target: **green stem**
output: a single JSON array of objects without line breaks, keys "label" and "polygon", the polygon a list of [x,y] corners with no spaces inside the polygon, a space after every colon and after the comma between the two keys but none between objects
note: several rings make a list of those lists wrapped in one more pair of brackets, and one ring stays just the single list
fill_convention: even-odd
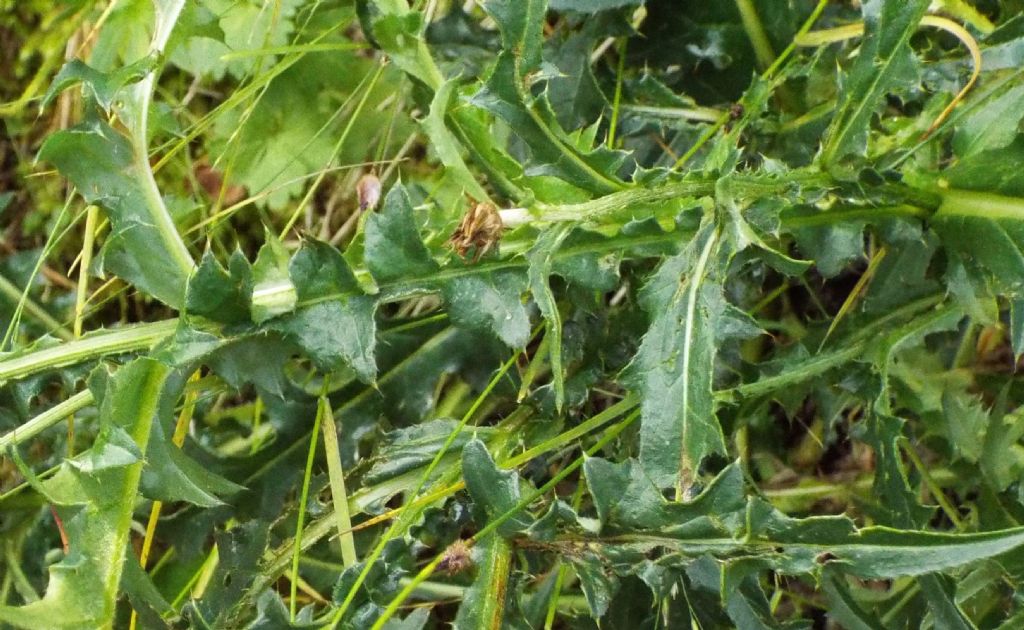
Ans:
[{"label": "green stem", "polygon": [[76,412],[89,406],[95,401],[92,391],[87,389],[76,394],[34,417],[8,433],[0,437],[0,452],[5,451],[8,446],[17,445],[36,436],[43,431],[69,417]]},{"label": "green stem", "polygon": [[[696,198],[714,195],[719,182],[715,177],[696,177],[668,183],[660,186],[635,188],[606,195],[587,202],[554,206],[538,205],[536,219],[541,222],[576,221],[594,222],[610,214],[643,204],[650,204],[688,197]],[[792,172],[785,177],[738,174],[729,176],[729,191],[739,197],[762,197],[775,196],[798,187],[827,188],[833,182],[828,175],[811,171]]]},{"label": "green stem", "polygon": [[938,0],[941,10],[963,22],[968,24],[984,34],[988,34],[995,30],[995,26],[986,16],[981,13],[965,0]]},{"label": "green stem", "polygon": [[935,220],[947,218],[951,215],[961,217],[974,217],[986,219],[1024,221],[1024,198],[1000,195],[992,193],[971,191],[955,189],[947,189],[939,192],[941,199],[941,204],[935,214]]},{"label": "green stem", "polygon": [[[801,217],[783,217],[783,225],[788,229],[891,216],[925,218],[931,215],[930,207],[938,206],[935,220],[966,216],[999,219],[1024,220],[1024,198],[950,189],[934,192],[903,187],[898,190],[884,186],[885,193],[913,195],[920,205],[902,204],[869,208],[850,208]],[[177,324],[176,318],[162,322],[136,325],[112,331],[101,332],[57,346],[19,355],[0,361],[0,383],[12,379],[106,355],[148,348],[173,332]],[[572,221],[585,220],[599,223],[602,218],[646,204],[652,205],[685,197],[700,197],[714,194],[715,181],[707,178],[683,180],[652,188],[638,188],[616,193],[583,203],[541,207],[538,221]],[[468,267],[448,268],[429,276],[406,278],[381,285],[380,299],[385,302],[407,296],[412,292],[432,293],[441,282],[457,277],[484,274],[503,269],[521,268],[527,264],[521,257],[513,256]],[[739,194],[754,197],[779,195],[795,187],[827,188],[831,180],[824,174],[799,171],[784,179],[745,175],[732,176],[730,187]],[[656,235],[629,236],[619,235],[602,241],[574,247],[563,247],[553,256],[556,260],[644,245],[654,245],[678,242],[682,236],[674,231]],[[533,242],[512,240],[502,249],[514,255]],[[336,294],[298,303],[299,307],[340,298],[348,294]],[[614,228],[616,220],[603,227]]]},{"label": "green stem", "polygon": [[132,325],[114,330],[98,332],[82,338],[55,346],[19,354],[0,362],[0,384],[40,372],[73,365],[83,361],[103,356],[147,349],[168,336],[175,330],[178,324],[177,318],[160,322]]},{"label": "green stem", "polygon": [[[467,587],[447,583],[428,581],[423,581],[417,586],[412,595],[415,599],[430,601],[436,601],[456,599],[464,599]],[[585,596],[580,593],[575,594],[563,594],[559,597],[557,607],[566,613],[581,612],[588,610],[588,606]],[[399,581],[400,585],[405,586],[411,582],[412,578],[401,578]]]},{"label": "green stem", "polygon": [[[843,348],[818,355],[775,376],[765,377],[753,382],[743,384],[731,389],[715,392],[719,398],[728,400],[733,397],[746,398],[761,396],[805,381],[859,357],[864,351],[873,337],[891,328],[893,322],[934,306],[943,299],[943,295],[931,295],[917,300],[892,311],[860,329]],[[944,310],[954,309],[956,305],[945,305]]]},{"label": "green stem", "polygon": [[86,303],[88,302],[89,268],[92,262],[93,252],[99,217],[99,208],[95,205],[89,205],[86,210],[86,221],[84,229],[83,242],[80,252],[79,263],[79,274],[76,290],[76,300],[74,310],[73,331],[75,339],[81,337],[84,320]]},{"label": "green stem", "polygon": [[706,107],[694,107],[690,108],[653,106],[647,105],[628,104],[621,106],[621,110],[669,120],[683,120],[697,122],[714,122],[727,113],[717,109]]},{"label": "green stem", "polygon": [[[128,127],[133,147],[135,172],[149,211],[149,217],[158,230],[166,251],[171,257],[171,263],[178,266],[185,278],[192,274],[195,264],[163,200],[150,165],[148,145],[148,114],[158,72],[154,68],[140,82],[126,88],[125,121]],[[155,31],[150,48],[150,54],[162,55],[178,18],[185,4],[185,0],[161,0],[156,3]]]},{"label": "green stem", "polygon": [[623,38],[619,46],[615,89],[612,106],[612,111],[607,138],[607,146],[611,149],[615,149],[615,139],[621,103],[622,89],[625,70],[624,71],[627,44],[629,38]]},{"label": "green stem", "polygon": [[838,208],[810,215],[796,216],[783,216],[781,220],[784,227],[788,230],[809,227],[818,227],[835,225],[842,222],[863,220],[870,221],[893,217],[902,217],[918,219],[926,219],[931,217],[932,213],[925,209],[919,207],[903,204],[890,206]]}]

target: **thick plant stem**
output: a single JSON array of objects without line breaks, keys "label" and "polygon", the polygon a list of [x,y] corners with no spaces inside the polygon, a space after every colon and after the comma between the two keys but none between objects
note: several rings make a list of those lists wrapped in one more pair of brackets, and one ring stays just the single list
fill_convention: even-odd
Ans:
[{"label": "thick plant stem", "polygon": [[166,321],[128,326],[114,330],[101,332],[59,345],[32,352],[21,354],[0,362],[0,384],[16,379],[46,371],[75,364],[86,360],[149,348],[171,334],[178,325],[178,319],[171,319]]},{"label": "thick plant stem", "polygon": [[[186,277],[192,273],[195,264],[176,227],[169,211],[164,203],[149,162],[147,131],[148,127],[148,112],[156,82],[157,72],[154,68],[139,82],[126,89],[125,121],[129,129],[133,149],[136,175],[145,197],[149,212],[149,217],[158,230],[166,251],[173,258],[170,262],[180,268]],[[184,0],[161,0],[156,3],[155,33],[150,47],[150,54],[162,55],[174,26],[185,4]]]},{"label": "thick plant stem", "polygon": [[952,216],[990,219],[1013,220],[1019,221],[1024,220],[1024,198],[999,195],[991,193],[953,189],[949,189],[941,192],[942,202],[935,214],[935,219],[948,218]]}]

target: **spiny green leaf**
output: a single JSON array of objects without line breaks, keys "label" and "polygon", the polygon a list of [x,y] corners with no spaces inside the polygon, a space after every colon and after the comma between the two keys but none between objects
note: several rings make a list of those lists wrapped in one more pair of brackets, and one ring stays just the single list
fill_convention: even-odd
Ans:
[{"label": "spiny green leaf", "polygon": [[800,275],[812,266],[809,261],[797,260],[768,245],[743,216],[733,190],[731,180],[728,176],[718,180],[716,187],[716,199],[720,212],[724,215],[722,219],[724,233],[729,242],[732,254],[734,255],[752,246],[757,254],[763,258],[768,265],[781,273],[792,276]]},{"label": "spiny green leaf", "polygon": [[958,122],[953,139],[953,147],[959,159],[963,160],[987,150],[1000,149],[1009,145],[1018,135],[1018,125],[1024,113],[1024,83],[1012,86],[982,107],[977,109]]},{"label": "spiny green leaf", "polygon": [[207,591],[201,599],[191,600],[183,609],[182,616],[195,627],[237,627],[239,619],[247,616],[249,611],[238,608],[240,599],[258,573],[260,561],[267,548],[268,540],[267,524],[256,520],[240,524],[228,531],[218,532],[216,538],[218,561],[211,577]]},{"label": "spiny green leaf", "polygon": [[743,559],[726,564],[722,569],[721,586],[727,613],[737,628],[767,630],[777,627],[773,620],[771,606],[757,578],[757,574],[762,568],[762,563],[757,559]]},{"label": "spiny green leaf", "polygon": [[1014,198],[997,195],[964,191],[948,191],[943,194],[943,202],[934,217],[934,225],[944,244],[959,256],[967,269],[980,271],[1000,295],[1016,297],[1024,293],[1024,205]]},{"label": "spiny green leaf", "polygon": [[584,473],[603,528],[615,531],[625,531],[649,529],[679,532],[682,536],[711,537],[735,531],[740,525],[746,503],[742,473],[738,466],[732,464],[716,476],[698,496],[688,503],[667,502],[639,463],[631,459],[621,463],[612,463],[594,456],[584,463]]},{"label": "spiny green leaf", "polygon": [[850,263],[863,257],[865,244],[864,233],[865,221],[828,221],[825,212],[811,206],[799,205],[786,210],[783,215],[788,226],[786,231],[792,234],[801,252],[806,256],[814,260],[817,271],[826,279],[832,278],[840,274]]},{"label": "spiny green leaf", "polygon": [[266,243],[261,247],[252,269],[252,295],[250,303],[250,313],[253,322],[260,323],[285,313],[289,313],[295,308],[297,300],[297,291],[290,277],[288,268],[289,262],[288,253],[278,238],[269,230],[265,230]]},{"label": "spiny green leaf", "polygon": [[974,630],[978,627],[970,620],[955,600],[955,584],[945,576],[937,575],[929,575],[918,578],[918,583],[928,603],[936,628],[952,630]]},{"label": "spiny green leaf", "polygon": [[570,556],[570,560],[575,571],[580,580],[580,584],[594,619],[600,619],[606,614],[619,587],[619,581],[616,576],[605,567],[601,557],[595,552],[588,550],[580,554]]},{"label": "spiny green leaf", "polygon": [[232,495],[243,488],[213,472],[185,454],[181,449],[172,443],[170,437],[165,434],[160,422],[154,422],[151,433],[146,464],[141,481],[141,492],[148,498],[169,502],[174,501],[186,501],[202,507],[211,507],[225,504],[217,497]]},{"label": "spiny green leaf", "polygon": [[[519,475],[514,471],[499,470],[482,440],[474,439],[463,448],[463,458],[462,467],[467,489],[478,507],[488,521],[503,516],[512,509],[516,508],[521,498],[519,484]],[[505,521],[497,530],[502,536],[510,537],[530,526],[530,520],[527,515],[520,513]]]},{"label": "spiny green leaf", "polygon": [[388,193],[380,210],[368,216],[365,225],[365,263],[376,281],[380,282],[413,276],[427,276],[438,269],[438,265],[431,257],[420,237],[414,221],[411,203],[403,186],[395,185]]},{"label": "spiny green leaf", "polygon": [[850,630],[882,630],[883,626],[880,621],[864,611],[850,592],[844,578],[839,571],[827,569],[823,572],[822,589],[828,601],[830,616]]},{"label": "spiny green leaf", "polygon": [[521,297],[527,285],[525,274],[515,270],[455,277],[443,286],[443,294],[454,322],[469,329],[491,332],[511,348],[524,348],[529,339],[530,331],[529,318]]},{"label": "spiny green leaf", "polygon": [[445,118],[450,106],[453,92],[457,84],[454,80],[448,80],[437,90],[431,103],[429,112],[422,122],[423,129],[430,139],[432,146],[449,172],[470,195],[478,201],[486,201],[490,198],[469,170],[462,157],[460,145],[445,124]]},{"label": "spiny green leaf", "polygon": [[[456,420],[438,419],[394,431],[385,435],[375,457],[370,461],[371,467],[366,474],[364,483],[375,484],[429,463],[457,426]],[[468,429],[459,433],[449,448],[450,452],[455,453],[468,443],[473,435]]]},{"label": "spiny green leaf", "polygon": [[894,89],[915,79],[914,59],[908,42],[929,5],[929,0],[909,0],[902,2],[890,2],[883,0],[867,0],[862,6],[865,25],[865,34],[859,53],[843,83],[839,100],[840,104],[825,138],[821,154],[821,162],[832,171],[849,155],[863,155],[866,149],[871,118],[885,95]]},{"label": "spiny green leaf", "polygon": [[598,193],[610,193],[623,187],[615,175],[626,155],[601,148],[594,150],[581,150],[561,128],[545,99],[534,100],[528,93],[525,85],[526,75],[536,67],[540,60],[540,37],[546,0],[529,0],[522,2],[495,0],[484,5],[498,24],[502,34],[503,48],[483,89],[472,100],[504,119],[530,147],[534,159],[538,164],[538,174],[550,174],[558,176],[581,188]]},{"label": "spiny green leaf", "polygon": [[963,318],[963,312],[955,305],[945,305],[904,325],[892,328],[880,338],[872,340],[868,353],[878,367],[882,383],[882,387],[875,404],[877,411],[888,414],[891,407],[889,384],[889,371],[899,352],[912,347],[923,342],[926,336],[934,333],[954,329]]},{"label": "spiny green leaf", "polygon": [[1024,453],[1017,443],[1024,435],[1024,423],[1021,412],[1017,410],[1008,413],[997,407],[990,415],[990,420],[986,434],[980,459],[982,472],[996,490],[1002,491],[1015,481],[1019,481],[1024,475]]},{"label": "spiny green leaf", "polygon": [[982,406],[981,401],[965,392],[944,391],[942,397],[942,406],[950,443],[958,453],[960,457],[972,462],[977,462],[982,453],[984,439],[990,420],[989,415]]},{"label": "spiny green leaf", "polygon": [[199,315],[212,320],[230,324],[247,322],[250,318],[248,298],[252,291],[252,269],[242,253],[237,250],[231,257],[228,270],[224,269],[208,249],[204,254],[194,274],[189,278],[186,293],[184,311],[189,314]]},{"label": "spiny green leaf", "polygon": [[872,487],[876,510],[876,518],[880,524],[909,529],[924,527],[934,510],[921,505],[917,498],[917,493],[910,483],[899,444],[902,436],[903,422],[897,418],[879,414],[872,414],[866,422],[856,427],[856,434],[873,448],[876,460],[874,478]]},{"label": "spiny green leaf", "polygon": [[372,383],[377,373],[375,352],[376,336],[375,312],[376,299],[363,294],[352,272],[339,252],[328,244],[309,239],[289,262],[289,274],[296,291],[299,307],[295,312],[271,321],[270,327],[295,340],[324,371],[335,371],[346,365],[350,366],[363,381]]},{"label": "spiny green leaf", "polygon": [[519,77],[533,70],[540,63],[543,23],[547,6],[547,0],[486,0],[482,6],[497,23],[502,36],[502,46],[505,51],[513,51],[517,58],[518,71]]},{"label": "spiny green leaf", "polygon": [[1019,360],[1024,353],[1024,299],[1013,299],[1010,303],[1010,339],[1015,358]]},{"label": "spiny green leaf", "polygon": [[157,589],[149,575],[142,569],[133,553],[126,553],[122,574],[120,588],[127,596],[134,610],[138,612],[140,624],[148,628],[161,629],[170,629],[170,625],[164,618],[173,618],[177,613]]},{"label": "spiny green leaf", "polygon": [[[553,64],[559,73],[548,80],[546,94],[556,118],[564,129],[578,129],[588,127],[594,131],[599,131],[593,123],[601,118],[609,104],[595,76],[591,56],[594,50],[604,38],[616,35],[628,35],[631,29],[627,21],[618,13],[610,13],[585,20],[583,27],[564,38],[550,38],[545,47],[545,60]],[[591,147],[592,143],[583,148],[584,152]]]},{"label": "spiny green leaf", "polygon": [[683,252],[663,262],[644,290],[644,308],[652,317],[652,322],[629,369],[629,379],[643,395],[640,459],[647,473],[659,487],[675,487],[677,499],[681,499],[696,480],[705,457],[726,450],[722,430],[715,416],[712,383],[716,347],[715,338],[716,327],[715,314],[710,306],[713,293],[722,289],[711,277],[720,237],[714,221],[707,221]]},{"label": "spiny green leaf", "polygon": [[119,91],[125,86],[140,80],[156,67],[156,56],[147,56],[134,63],[118,68],[108,74],[95,69],[78,59],[74,59],[65,64],[54,78],[41,103],[41,107],[46,107],[61,91],[78,84],[82,84],[85,90],[108,114]]},{"label": "spiny green leaf", "polygon": [[[569,283],[597,291],[610,291],[617,286],[620,279],[619,265],[620,257],[617,253],[587,252],[588,247],[605,241],[606,237],[582,228],[572,229],[560,246],[560,250],[577,251],[577,255],[558,257],[552,261],[551,272],[564,278]],[[651,232],[652,236],[663,234],[662,230],[655,225]],[[639,236],[639,231],[623,230],[629,234]]]},{"label": "spiny green leaf", "polygon": [[1024,544],[1024,527],[981,533],[966,534],[894,529],[881,526],[856,529],[847,517],[812,517],[804,519],[794,519],[775,513],[756,501],[752,504],[750,518],[752,540],[781,545],[785,554],[779,558],[780,570],[803,572],[813,570],[815,566],[829,566],[865,579],[883,579],[901,576],[917,576],[961,566],[1013,550]]},{"label": "spiny green leaf", "polygon": [[393,0],[376,0],[372,2],[361,2],[361,20],[375,42],[404,72],[422,82],[435,91],[441,91],[444,79],[432,58],[422,35],[423,25],[423,17],[420,12],[410,11],[406,2]]},{"label": "spiny green leaf", "polygon": [[562,360],[562,325],[561,316],[554,296],[551,290],[549,282],[553,264],[552,256],[569,234],[569,226],[556,226],[542,233],[528,255],[530,289],[541,313],[548,323],[547,334],[550,335],[549,350],[556,409],[560,411],[565,400],[564,371]]}]

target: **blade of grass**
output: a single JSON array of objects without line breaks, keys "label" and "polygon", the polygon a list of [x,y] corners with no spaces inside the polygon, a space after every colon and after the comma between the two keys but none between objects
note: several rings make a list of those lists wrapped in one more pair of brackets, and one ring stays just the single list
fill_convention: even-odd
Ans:
[{"label": "blade of grass", "polygon": [[348,507],[349,500],[346,488],[338,439],[337,427],[329,401],[326,396],[321,396],[318,403],[322,409],[317,409],[322,418],[325,451],[329,476],[332,502],[335,508],[334,513],[336,520],[343,562],[346,568],[355,565],[358,561],[352,531],[352,525]]},{"label": "blade of grass", "polygon": [[885,257],[887,253],[887,248],[883,245],[876,252],[869,262],[868,266],[846,298],[836,315],[832,320],[818,348],[819,353],[835,329],[853,307],[875,274],[879,265]]},{"label": "blade of grass", "polygon": [[0,362],[0,384],[40,372],[76,364],[82,361],[103,356],[146,349],[170,335],[178,325],[178,319],[171,319],[159,322],[131,325],[108,331],[103,331],[55,346],[15,355]]},{"label": "blade of grass", "polygon": [[621,104],[622,90],[623,82],[625,74],[625,61],[628,38],[622,38],[618,48],[618,59],[615,88],[612,105],[612,110],[606,145],[611,149],[615,149],[615,140]]},{"label": "blade of grass", "polygon": [[[88,271],[91,263],[99,211],[98,206],[91,205],[86,208],[86,221],[83,238],[83,243],[79,255],[79,275],[76,290],[76,298],[74,310],[73,331],[74,338],[80,338],[82,334],[88,288]],[[74,453],[75,419],[73,413],[68,419],[67,441],[68,445],[68,458],[73,457]]]}]

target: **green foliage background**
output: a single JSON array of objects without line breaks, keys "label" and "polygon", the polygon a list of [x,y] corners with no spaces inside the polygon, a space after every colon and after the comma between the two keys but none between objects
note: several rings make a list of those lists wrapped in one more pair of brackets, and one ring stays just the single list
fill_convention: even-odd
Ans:
[{"label": "green foliage background", "polygon": [[[1024,621],[1024,393],[1016,373],[1024,346],[1024,140],[1024,18],[1017,0],[742,0],[715,2],[657,0],[275,0],[127,0],[111,3],[0,2],[1,211],[0,346],[0,624],[29,628],[765,628],[1018,628]],[[478,203],[494,204],[506,226],[496,247],[459,254],[446,241]],[[979,79],[945,115],[976,69]]]}]

